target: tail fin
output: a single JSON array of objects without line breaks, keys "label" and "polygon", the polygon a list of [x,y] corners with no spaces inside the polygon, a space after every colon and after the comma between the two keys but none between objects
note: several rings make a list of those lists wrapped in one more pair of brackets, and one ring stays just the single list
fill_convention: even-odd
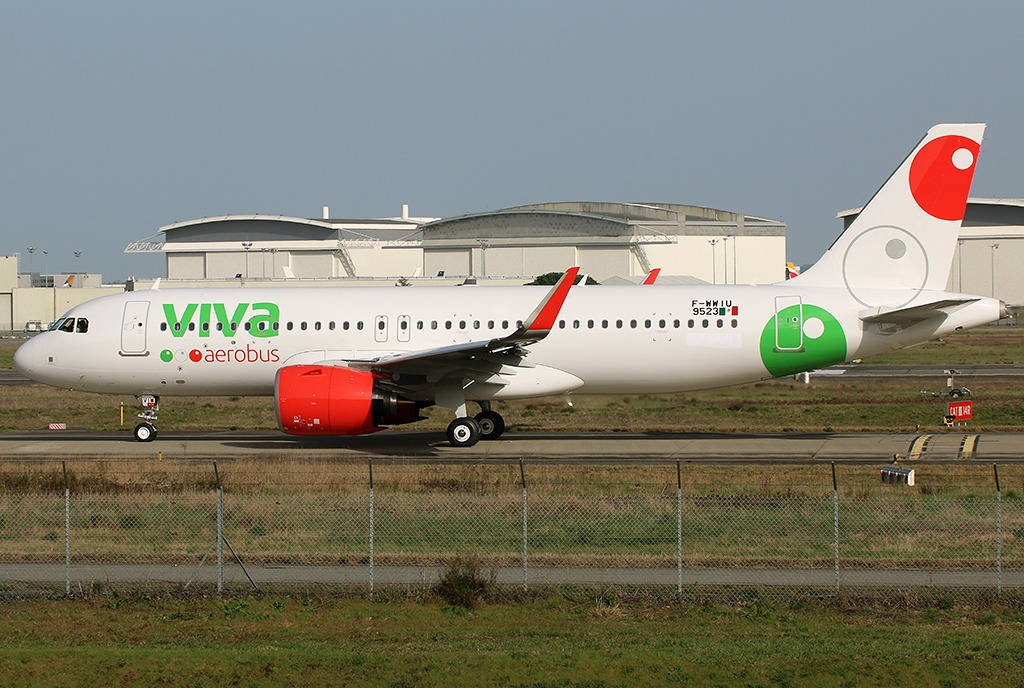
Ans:
[{"label": "tail fin", "polygon": [[818,262],[794,279],[801,284],[824,286],[845,286],[856,300],[867,306],[908,304],[922,290],[945,290],[985,127],[981,124],[939,124],[931,129]]}]

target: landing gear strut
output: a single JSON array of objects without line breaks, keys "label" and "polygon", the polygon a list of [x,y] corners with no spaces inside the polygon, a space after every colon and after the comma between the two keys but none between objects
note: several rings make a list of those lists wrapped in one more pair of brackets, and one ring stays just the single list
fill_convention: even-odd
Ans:
[{"label": "landing gear strut", "polygon": [[159,406],[159,397],[154,395],[140,395],[138,398],[143,410],[137,415],[143,421],[136,425],[133,433],[136,440],[142,442],[146,442],[153,441],[157,435],[156,423]]}]

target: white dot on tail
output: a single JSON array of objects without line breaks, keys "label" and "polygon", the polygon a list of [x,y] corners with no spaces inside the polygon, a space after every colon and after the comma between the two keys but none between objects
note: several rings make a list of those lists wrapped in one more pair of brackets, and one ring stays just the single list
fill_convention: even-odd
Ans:
[{"label": "white dot on tail", "polygon": [[823,334],[825,329],[823,321],[818,318],[810,318],[805,321],[803,329],[805,336],[811,339],[817,339]]},{"label": "white dot on tail", "polygon": [[974,156],[972,152],[965,148],[960,148],[955,151],[952,156],[952,160],[953,164],[957,169],[964,170],[968,169],[974,162]]}]

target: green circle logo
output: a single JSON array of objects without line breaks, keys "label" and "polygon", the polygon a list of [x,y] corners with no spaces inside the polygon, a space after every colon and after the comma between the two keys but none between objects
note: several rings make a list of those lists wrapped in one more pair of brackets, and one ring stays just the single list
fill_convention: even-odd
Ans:
[{"label": "green circle logo", "polygon": [[808,304],[796,304],[782,309],[765,324],[760,341],[760,353],[766,369],[774,376],[788,375],[844,361],[847,354],[847,343],[844,331],[838,320],[824,309]]},{"label": "green circle logo", "polygon": [[165,349],[160,353],[160,357],[163,362],[168,363],[173,360],[173,355],[172,351],[168,349]]}]

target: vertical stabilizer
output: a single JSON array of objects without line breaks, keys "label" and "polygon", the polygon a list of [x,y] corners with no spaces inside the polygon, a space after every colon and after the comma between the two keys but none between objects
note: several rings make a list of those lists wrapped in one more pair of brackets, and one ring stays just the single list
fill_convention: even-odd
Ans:
[{"label": "vertical stabilizer", "polygon": [[945,290],[985,128],[985,124],[941,124],[933,127],[871,199],[852,223],[814,266],[794,279],[802,285],[845,286],[856,300],[867,306],[902,305],[910,302],[923,290]]}]

